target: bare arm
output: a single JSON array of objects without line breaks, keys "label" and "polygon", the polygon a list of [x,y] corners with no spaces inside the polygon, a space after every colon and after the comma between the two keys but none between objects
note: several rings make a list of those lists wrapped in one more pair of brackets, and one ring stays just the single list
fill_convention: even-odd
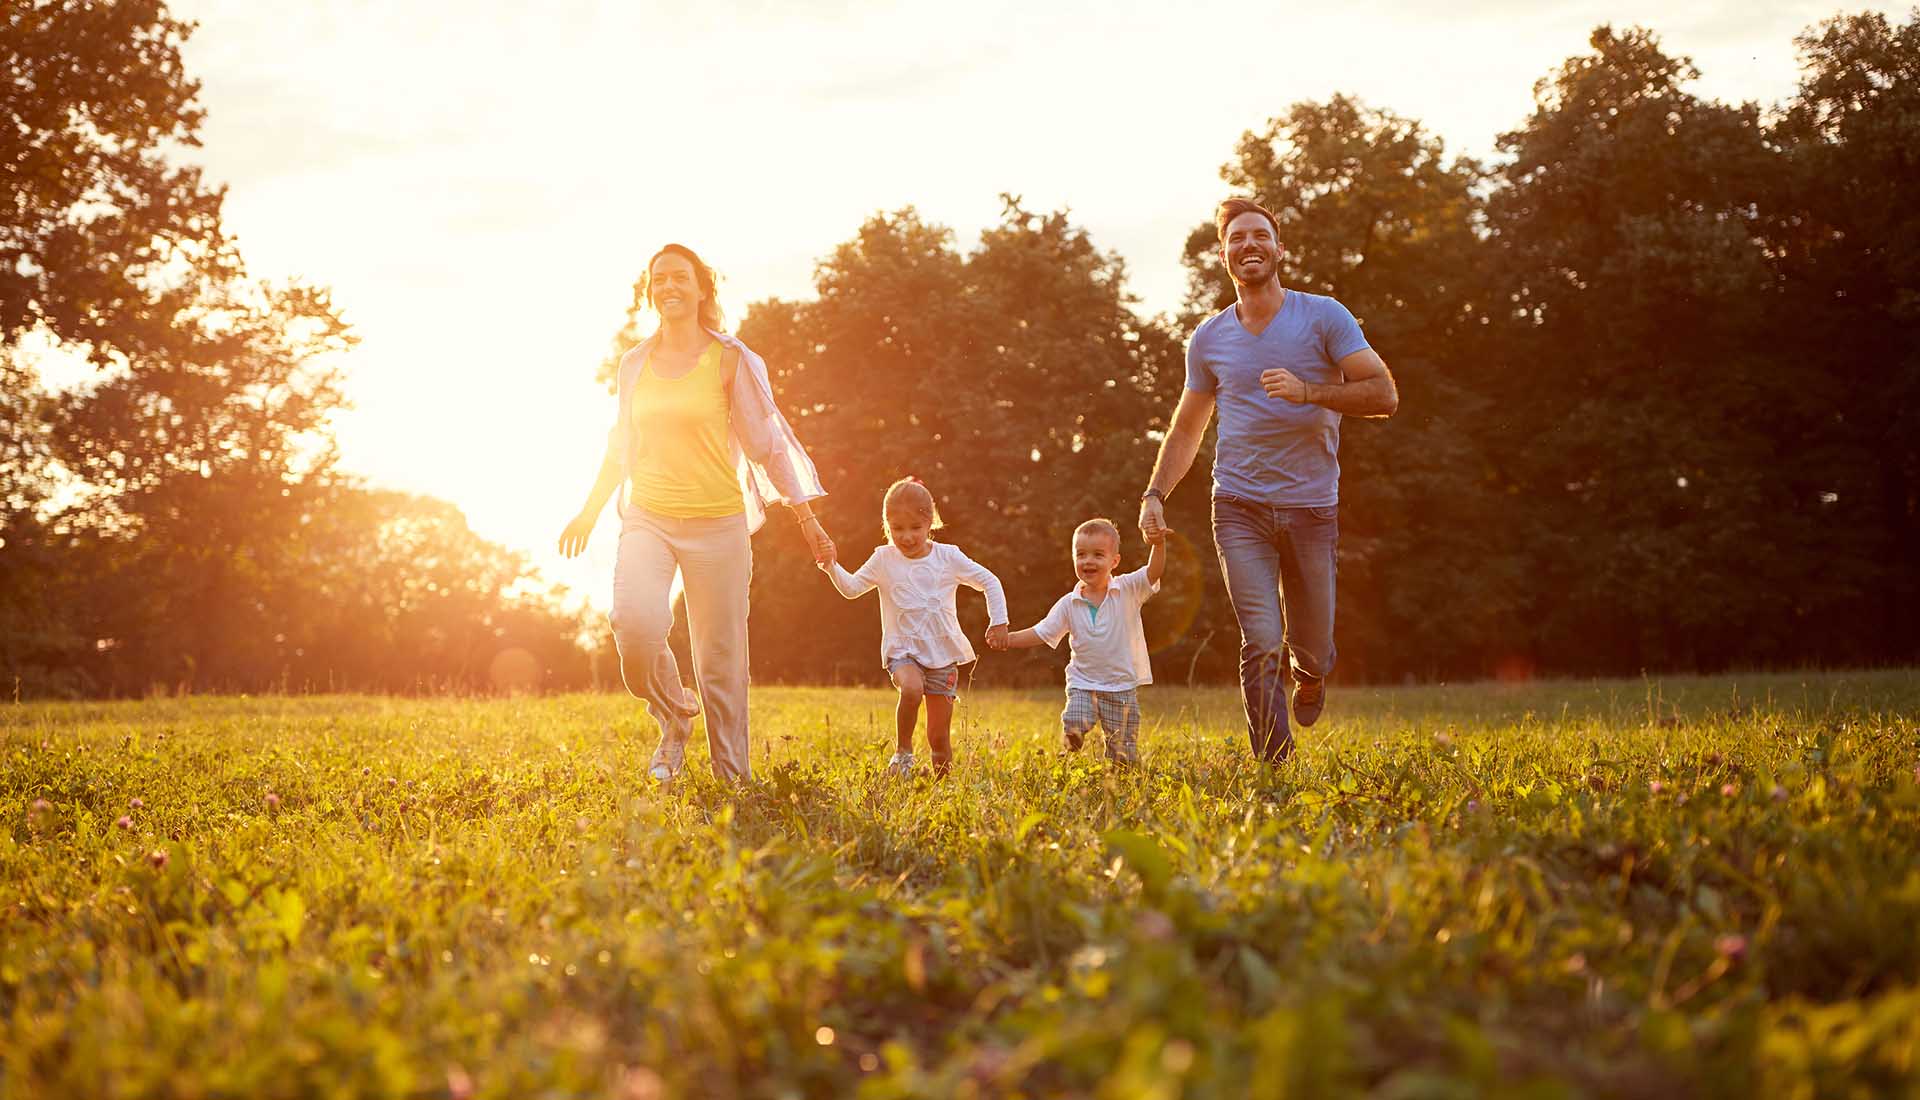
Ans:
[{"label": "bare arm", "polygon": [[609,444],[592,488],[580,512],[567,524],[559,541],[559,550],[563,557],[573,557],[582,552],[605,504],[625,479],[623,464],[613,445]]},{"label": "bare arm", "polygon": [[1174,412],[1170,426],[1162,442],[1148,487],[1158,489],[1164,494],[1170,493],[1190,469],[1199,449],[1216,403],[1215,394],[1184,388]]},{"label": "bare arm", "polygon": [[1044,640],[1040,638],[1034,627],[1008,633],[1005,643],[1006,649],[1019,649],[1040,647],[1046,644]]},{"label": "bare arm", "polygon": [[[1162,497],[1170,493],[1190,469],[1198,452],[1216,404],[1215,394],[1184,388],[1167,431],[1162,442],[1149,483],[1149,490],[1159,490]],[[1162,500],[1149,496],[1141,501],[1139,523],[1149,542],[1164,529]]]},{"label": "bare arm", "polygon": [[1382,418],[1390,416],[1398,409],[1397,387],[1386,364],[1372,348],[1363,348],[1346,356],[1336,364],[1344,378],[1344,382],[1326,384],[1308,383],[1284,368],[1263,372],[1261,383],[1269,396],[1297,403],[1315,404],[1345,415]]},{"label": "bare arm", "polygon": [[1166,550],[1166,535],[1171,531],[1163,526],[1161,530],[1160,537],[1150,542],[1150,549],[1146,569],[1146,574],[1149,585],[1156,584],[1160,581],[1165,571],[1167,555]]}]

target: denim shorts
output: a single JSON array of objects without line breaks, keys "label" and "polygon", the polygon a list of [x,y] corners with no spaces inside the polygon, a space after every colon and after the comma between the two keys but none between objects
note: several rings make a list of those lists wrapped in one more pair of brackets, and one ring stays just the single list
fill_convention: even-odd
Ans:
[{"label": "denim shorts", "polygon": [[927,668],[912,657],[896,657],[889,661],[888,668],[891,675],[903,665],[913,665],[921,670],[923,682],[923,695],[957,697],[958,666],[953,664],[935,668]]}]

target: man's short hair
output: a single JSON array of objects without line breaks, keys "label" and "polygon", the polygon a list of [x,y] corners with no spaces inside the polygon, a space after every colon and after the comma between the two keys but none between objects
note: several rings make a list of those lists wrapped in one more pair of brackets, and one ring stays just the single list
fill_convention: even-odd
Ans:
[{"label": "man's short hair", "polygon": [[1117,554],[1121,547],[1121,537],[1118,527],[1112,520],[1102,517],[1097,517],[1083,522],[1076,527],[1073,537],[1077,538],[1084,533],[1101,533],[1111,540],[1114,549]]},{"label": "man's short hair", "polygon": [[1236,218],[1245,213],[1252,212],[1259,213],[1267,219],[1272,227],[1275,238],[1278,239],[1280,232],[1276,216],[1269,210],[1257,202],[1246,198],[1232,197],[1221,202],[1216,209],[1216,222],[1217,236],[1220,243],[1225,244],[1228,225]]}]

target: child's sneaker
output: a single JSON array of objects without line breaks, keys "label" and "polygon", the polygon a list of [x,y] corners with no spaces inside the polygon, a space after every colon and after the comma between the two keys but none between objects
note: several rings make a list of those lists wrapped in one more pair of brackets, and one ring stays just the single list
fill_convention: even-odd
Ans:
[{"label": "child's sneaker", "polygon": [[915,767],[914,755],[910,752],[896,752],[891,758],[885,772],[890,776],[906,776],[912,773]]}]

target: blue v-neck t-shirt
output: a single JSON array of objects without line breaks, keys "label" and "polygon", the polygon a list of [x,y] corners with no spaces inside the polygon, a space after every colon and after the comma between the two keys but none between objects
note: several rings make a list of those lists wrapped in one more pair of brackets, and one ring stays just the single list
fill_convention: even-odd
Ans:
[{"label": "blue v-neck t-shirt", "polygon": [[1334,298],[1288,289],[1277,314],[1257,337],[1243,326],[1233,305],[1201,322],[1188,343],[1185,388],[1215,396],[1219,422],[1213,472],[1213,493],[1281,507],[1334,507],[1338,502],[1340,414],[1323,407],[1268,397],[1259,379],[1264,371],[1283,367],[1310,384],[1336,384],[1345,380],[1337,364],[1343,358],[1369,346],[1354,315]]}]

